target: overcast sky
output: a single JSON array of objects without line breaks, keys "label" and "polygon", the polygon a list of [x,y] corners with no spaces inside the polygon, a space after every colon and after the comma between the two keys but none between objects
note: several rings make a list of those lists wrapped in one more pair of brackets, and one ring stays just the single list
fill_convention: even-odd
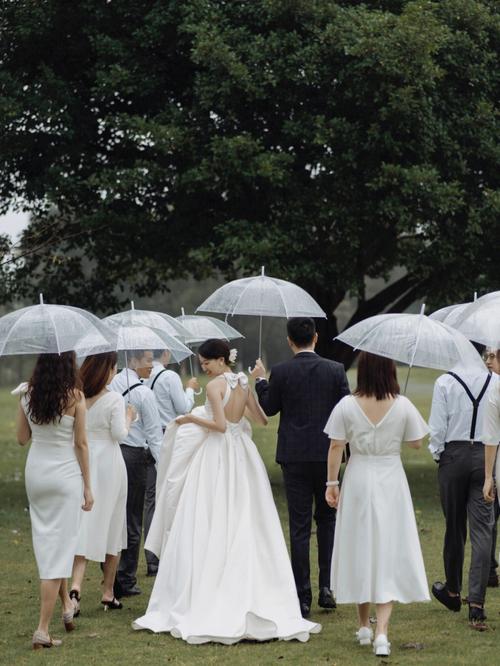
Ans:
[{"label": "overcast sky", "polygon": [[29,215],[25,213],[16,213],[10,212],[0,217],[0,233],[6,233],[15,238],[17,237],[28,223],[29,219]]}]

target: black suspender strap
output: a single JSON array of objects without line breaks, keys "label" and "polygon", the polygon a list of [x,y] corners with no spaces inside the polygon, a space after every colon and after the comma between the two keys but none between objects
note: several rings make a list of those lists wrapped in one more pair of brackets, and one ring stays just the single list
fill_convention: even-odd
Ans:
[{"label": "black suspender strap", "polygon": [[143,385],[141,382],[137,382],[131,386],[122,393],[123,398],[124,397],[131,391],[135,388]]},{"label": "black suspender strap", "polygon": [[166,372],[167,368],[164,368],[156,375],[151,385],[151,390],[153,390],[156,382],[160,376],[161,375],[165,372]]},{"label": "black suspender strap", "polygon": [[489,373],[487,378],[477,398],[474,397],[466,383],[456,374],[451,371],[447,373],[456,379],[462,386],[466,392],[471,401],[473,405],[473,413],[470,432],[470,441],[474,440],[476,428],[477,417],[479,405],[486,391],[491,380],[491,373]]}]

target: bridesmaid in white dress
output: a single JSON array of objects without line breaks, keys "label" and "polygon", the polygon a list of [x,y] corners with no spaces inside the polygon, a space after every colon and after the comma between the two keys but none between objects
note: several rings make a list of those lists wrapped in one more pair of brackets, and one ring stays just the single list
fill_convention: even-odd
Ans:
[{"label": "bridesmaid in white dress", "polygon": [[114,598],[113,589],[120,552],[127,546],[126,508],[127,496],[127,472],[119,444],[125,437],[135,414],[135,409],[130,403],[126,409],[124,398],[118,393],[107,389],[117,371],[117,353],[109,352],[87,357],[81,367],[80,374],[87,410],[87,434],[90,451],[91,480],[95,503],[94,510],[82,517],[73,570],[73,577],[70,595],[75,607],[75,615],[80,614],[80,596],[87,560],[102,562],[104,575],[101,603],[105,610],[121,609],[123,605]]},{"label": "bridesmaid in white dress", "polygon": [[[420,448],[422,439],[428,432],[427,425],[414,405],[405,397],[399,395],[395,364],[392,360],[361,352],[358,363],[358,386],[353,395],[344,397],[335,407],[324,429],[331,439],[329,455],[326,500],[330,506],[338,507],[332,565],[332,589],[336,590],[337,603],[358,603],[359,629],[356,636],[361,645],[370,645],[373,637],[369,621],[370,603],[376,604],[377,625],[373,650],[378,657],[390,655],[390,644],[387,639],[388,625],[394,601],[405,603],[429,600],[428,588],[411,496],[400,455],[402,441],[414,448]],[[349,442],[350,454],[340,493],[338,478],[345,443]]]},{"label": "bridesmaid in white dress", "polygon": [[66,580],[71,574],[82,510],[91,511],[93,500],[90,485],[88,450],[85,429],[85,400],[79,388],[78,372],[73,351],[60,354],[45,354],[40,356],[36,364],[25,395],[21,399],[17,417],[17,439],[22,446],[32,440],[26,463],[25,474],[26,489],[29,502],[34,552],[39,571],[41,604],[39,624],[33,636],[33,649],[58,646],[62,643],[49,637],[49,626],[58,594],[62,600],[64,625],[67,631],[73,630],[73,605],[68,594]]},{"label": "bridesmaid in white dress", "polygon": [[[249,434],[246,420],[242,420],[246,409],[260,424],[267,422],[248,386],[248,379],[243,373],[233,374],[229,366],[230,349],[225,341],[208,339],[199,349],[200,366],[212,380],[208,383],[206,407],[179,418],[166,431],[158,472],[156,509],[146,544],[161,560],[146,614],[133,623],[134,629],[148,629],[155,632],[167,632],[190,643],[216,642],[230,644],[243,640],[297,639],[305,641],[322,627],[302,618],[289,557],[265,466]],[[176,464],[178,433],[182,442],[181,458],[185,464],[185,471]],[[165,504],[169,499],[176,501],[176,506]]]}]

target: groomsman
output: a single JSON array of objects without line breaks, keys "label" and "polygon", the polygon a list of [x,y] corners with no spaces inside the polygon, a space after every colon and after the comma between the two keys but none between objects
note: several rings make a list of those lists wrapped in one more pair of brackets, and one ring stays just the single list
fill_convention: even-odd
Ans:
[{"label": "groomsman", "polygon": [[487,401],[487,392],[496,382],[494,377],[486,368],[482,370],[463,370],[442,375],[435,382],[429,423],[430,431],[429,449],[435,461],[439,463],[438,477],[441,501],[446,523],[443,556],[446,579],[444,583],[437,581],[432,586],[433,596],[451,611],[459,612],[461,608],[462,575],[468,518],[471,547],[471,562],[469,572],[469,591],[467,600],[469,607],[469,620],[472,626],[479,629],[485,628],[484,604],[491,560],[491,547],[493,520],[493,505],[483,499],[484,469],[484,447],[482,439],[482,427],[483,411]]},{"label": "groomsman", "polygon": [[[128,482],[127,509],[127,549],[122,551],[115,583],[115,594],[117,598],[136,595],[142,593],[137,584],[137,570],[145,507],[145,498],[147,479],[158,460],[162,441],[162,429],[157,404],[151,389],[141,381],[149,377],[153,364],[153,352],[144,350],[128,351],[128,367],[122,370],[112,381],[109,388],[122,394],[137,410],[138,420],[132,423],[127,436],[120,444],[127,470]],[[147,535],[146,525],[144,539]]]},{"label": "groomsman", "polygon": [[[153,362],[151,371],[145,383],[152,391],[156,400],[163,433],[168,424],[178,416],[190,412],[194,405],[194,391],[198,389],[199,385],[196,378],[189,378],[185,391],[178,373],[166,368],[170,361],[170,351],[166,349],[153,350]],[[145,498],[144,528],[145,536],[148,534],[155,508],[156,482],[156,469],[155,465],[148,465]],[[145,550],[147,565],[147,576],[157,575],[159,560],[150,550]]]},{"label": "groomsman", "polygon": [[329,609],[337,607],[330,586],[330,574],[335,525],[335,510],[329,507],[325,500],[325,487],[327,479],[328,436],[324,432],[324,428],[333,408],[341,398],[350,393],[346,375],[342,364],[322,358],[314,352],[318,337],[313,318],[291,318],[287,322],[288,343],[294,355],[293,359],[273,367],[268,382],[265,368],[259,358],[251,374],[256,380],[256,390],[261,407],[269,417],[280,412],[276,461],[281,465],[287,498],[289,517],[292,568],[303,617],[309,616],[312,599],[310,575],[310,543],[313,509],[317,528],[317,535],[319,566],[319,606]]}]

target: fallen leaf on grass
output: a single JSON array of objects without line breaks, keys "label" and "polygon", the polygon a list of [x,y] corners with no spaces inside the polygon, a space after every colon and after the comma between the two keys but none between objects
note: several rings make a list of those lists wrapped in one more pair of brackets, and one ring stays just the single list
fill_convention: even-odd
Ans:
[{"label": "fallen leaf on grass", "polygon": [[92,633],[87,635],[88,638],[97,638],[100,636],[96,633]]},{"label": "fallen leaf on grass", "polygon": [[415,642],[409,642],[402,645],[402,649],[410,649],[421,650],[425,648],[425,647],[423,643]]}]

